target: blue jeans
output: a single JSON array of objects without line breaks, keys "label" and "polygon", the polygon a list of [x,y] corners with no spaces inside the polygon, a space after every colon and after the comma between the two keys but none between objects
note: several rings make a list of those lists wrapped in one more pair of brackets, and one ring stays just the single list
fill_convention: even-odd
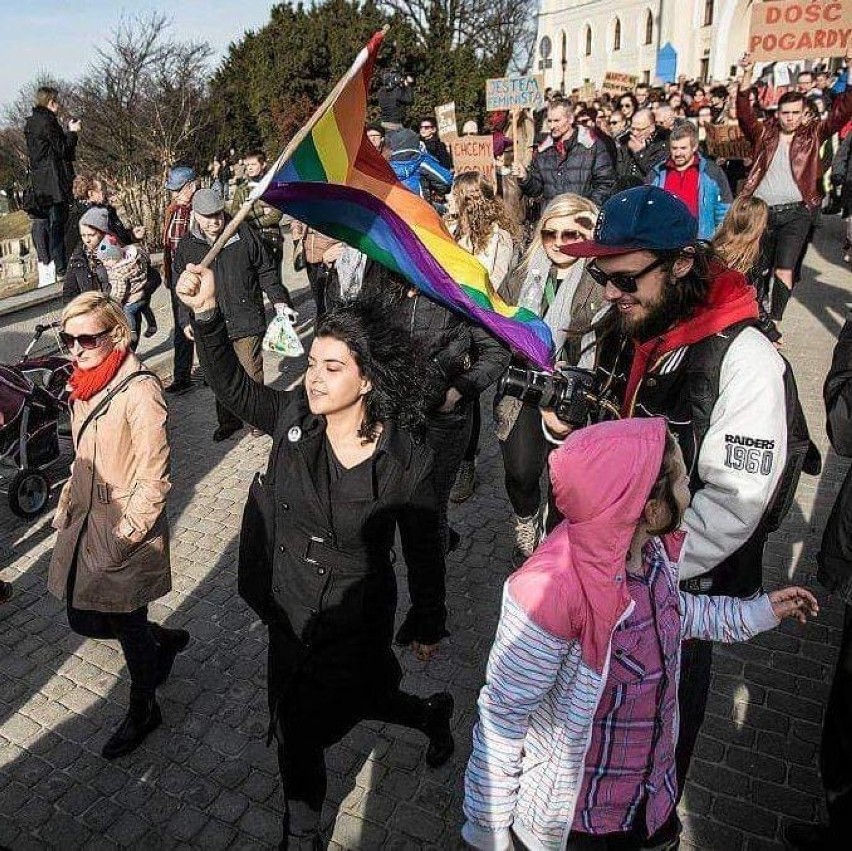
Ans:
[{"label": "blue jeans", "polygon": [[142,314],[146,307],[144,299],[136,302],[125,304],[123,310],[131,329],[131,350],[135,351],[138,345],[140,335]]}]

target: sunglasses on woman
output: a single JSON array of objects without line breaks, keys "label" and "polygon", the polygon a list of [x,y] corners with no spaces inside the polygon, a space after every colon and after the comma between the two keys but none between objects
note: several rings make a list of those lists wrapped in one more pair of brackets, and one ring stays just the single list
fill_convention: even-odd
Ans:
[{"label": "sunglasses on woman", "polygon": [[594,260],[587,264],[586,270],[596,283],[603,287],[610,283],[622,293],[633,294],[637,292],[639,279],[660,267],[666,262],[664,258],[658,258],[641,270],[632,274],[616,272],[610,274],[603,271]]},{"label": "sunglasses on woman", "polygon": [[580,241],[585,239],[585,235],[577,230],[563,230],[559,231],[552,229],[543,229],[540,231],[542,242],[546,244],[551,244],[557,241],[561,243],[567,243]]},{"label": "sunglasses on woman", "polygon": [[68,350],[72,349],[75,343],[78,343],[83,350],[92,350],[98,348],[103,342],[112,332],[112,330],[106,330],[95,334],[91,334],[71,335],[63,331],[59,333],[59,337],[62,343]]}]

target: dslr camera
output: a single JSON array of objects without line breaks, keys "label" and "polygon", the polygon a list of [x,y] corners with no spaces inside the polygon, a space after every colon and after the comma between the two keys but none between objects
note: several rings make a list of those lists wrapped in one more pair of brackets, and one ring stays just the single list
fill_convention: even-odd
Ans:
[{"label": "dslr camera", "polygon": [[511,366],[498,383],[497,390],[499,394],[512,396],[527,404],[543,408],[553,409],[557,417],[564,422],[577,428],[587,425],[592,409],[600,403],[594,391],[594,372],[577,367],[565,366],[558,368],[553,373],[534,369]]}]

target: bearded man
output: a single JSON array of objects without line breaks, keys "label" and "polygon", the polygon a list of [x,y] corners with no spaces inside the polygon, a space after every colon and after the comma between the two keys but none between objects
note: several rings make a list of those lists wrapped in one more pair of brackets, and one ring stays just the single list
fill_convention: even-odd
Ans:
[{"label": "bearded man", "polygon": [[[585,268],[602,288],[610,309],[599,321],[595,357],[598,391],[619,409],[621,416],[665,417],[681,446],[690,476],[692,502],[684,517],[685,539],[680,559],[682,587],[692,593],[750,596],[760,589],[762,553],[767,534],[767,515],[787,461],[786,364],[757,326],[758,310],[754,292],[741,274],[724,267],[698,240],[698,222],[683,201],[657,186],[641,186],[615,195],[603,205],[593,239],[562,246],[563,253],[590,259]],[[694,640],[683,643],[680,690],[681,724],[677,753],[678,788],[682,789],[707,702],[712,660],[710,643]],[[554,439],[571,431],[550,412],[543,412],[545,427]],[[675,815],[667,829],[674,844],[679,828]]]}]

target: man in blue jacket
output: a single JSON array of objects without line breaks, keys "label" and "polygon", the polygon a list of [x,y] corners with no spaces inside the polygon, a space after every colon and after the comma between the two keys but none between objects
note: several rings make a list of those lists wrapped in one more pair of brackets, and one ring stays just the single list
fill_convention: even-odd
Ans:
[{"label": "man in blue jacket", "polygon": [[680,198],[688,207],[699,223],[698,239],[707,240],[712,238],[725,216],[733,200],[729,183],[722,169],[699,153],[698,131],[690,122],[673,127],[669,139],[669,156],[667,160],[653,167],[646,178],[646,183],[665,189]]}]

